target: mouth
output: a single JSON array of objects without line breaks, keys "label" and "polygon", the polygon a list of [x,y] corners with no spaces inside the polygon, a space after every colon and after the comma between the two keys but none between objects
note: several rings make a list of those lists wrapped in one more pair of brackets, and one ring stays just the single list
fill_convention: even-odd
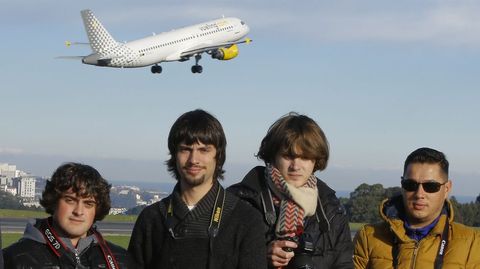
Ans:
[{"label": "mouth", "polygon": [[85,220],[73,218],[69,218],[70,221],[74,223],[83,223],[84,221]]},{"label": "mouth", "polygon": [[413,203],[413,208],[416,210],[421,210],[427,207],[427,205],[423,203]]},{"label": "mouth", "polygon": [[200,173],[203,169],[203,167],[197,166],[193,166],[189,167],[185,167],[184,169],[186,172],[186,173],[194,175]]}]

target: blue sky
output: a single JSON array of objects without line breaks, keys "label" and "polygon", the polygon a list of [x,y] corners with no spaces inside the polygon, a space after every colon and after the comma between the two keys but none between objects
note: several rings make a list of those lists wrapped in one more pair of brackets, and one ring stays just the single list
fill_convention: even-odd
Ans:
[{"label": "blue sky", "polygon": [[[0,13],[2,32],[0,73],[2,77],[1,100],[0,162],[16,163],[19,169],[47,177],[62,161],[79,161],[94,165],[109,180],[172,181],[163,162],[168,158],[167,143],[168,131],[177,117],[188,110],[202,108],[214,114],[223,124],[228,139],[226,185],[236,182],[254,165],[261,164],[254,156],[267,129],[277,118],[291,111],[303,113],[315,119],[324,130],[330,142],[332,156],[327,170],[317,175],[335,189],[351,191],[362,182],[398,186],[405,157],[416,148],[424,146],[433,147],[445,152],[451,163],[451,176],[454,181],[453,194],[477,196],[480,192],[479,94],[480,30],[480,4],[476,1],[301,1],[164,1],[3,1]],[[88,55],[89,46],[64,47],[64,40],[87,42],[79,10],[90,8],[117,41],[126,41],[224,16],[240,17],[251,27],[252,44],[240,46],[240,55],[233,60],[224,62],[204,57],[200,62],[205,69],[201,75],[189,72],[193,61],[181,63],[163,63],[163,74],[153,76],[148,68],[130,69],[111,69],[84,65],[77,61],[59,60],[54,57],[69,55]]]}]

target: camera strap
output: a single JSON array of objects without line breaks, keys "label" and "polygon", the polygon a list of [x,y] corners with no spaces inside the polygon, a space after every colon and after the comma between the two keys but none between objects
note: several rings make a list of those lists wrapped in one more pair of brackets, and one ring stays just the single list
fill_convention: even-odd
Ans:
[{"label": "camera strap", "polygon": [[[40,220],[35,227],[40,230],[45,239],[46,243],[55,255],[59,258],[63,256],[68,257],[73,264],[80,265],[80,261],[78,257],[74,261],[71,250],[67,247],[65,245],[55,231],[52,226],[52,216],[44,220]],[[96,229],[90,228],[89,233],[91,234],[93,233],[97,239],[105,260],[109,269],[118,269],[119,267],[117,262],[115,258],[103,237],[101,235]]]},{"label": "camera strap", "polygon": [[[438,269],[442,268],[443,264],[444,254],[445,254],[448,243],[449,224],[449,220],[448,217],[447,217],[441,237],[441,239],[438,250],[436,258],[434,264],[434,269]],[[398,268],[399,245],[396,235],[393,235],[393,244],[392,248],[393,264],[393,268],[396,269]]]}]

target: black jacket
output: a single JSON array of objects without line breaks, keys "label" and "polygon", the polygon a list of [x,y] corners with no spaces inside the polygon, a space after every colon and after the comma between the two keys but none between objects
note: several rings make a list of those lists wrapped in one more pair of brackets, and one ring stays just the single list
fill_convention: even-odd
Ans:
[{"label": "black jacket", "polygon": [[[305,227],[304,236],[308,236],[314,245],[313,260],[316,269],[331,268],[353,268],[352,258],[353,250],[353,246],[347,217],[344,209],[341,205],[333,190],[326,185],[323,181],[317,179],[317,185],[321,207],[317,205],[316,216],[312,216],[305,219]],[[264,227],[266,244],[275,239],[274,234],[275,224],[269,225],[267,219],[261,197],[262,188],[268,188],[265,181],[265,167],[257,166],[250,171],[240,183],[230,186],[228,190],[248,202],[255,208],[263,214],[264,218],[262,222]]]},{"label": "black jacket", "polygon": [[[181,198],[177,186],[171,195],[156,203],[145,208],[138,217],[132,235],[128,249],[132,257],[137,263],[137,268],[146,269],[160,268],[165,269],[175,268],[180,269],[204,269],[208,268],[229,269],[258,269],[267,268],[265,257],[266,253],[263,237],[261,221],[261,215],[235,196],[225,191],[225,203],[223,207],[218,233],[210,245],[208,227],[210,222],[219,184],[217,182],[207,194],[203,197],[191,212]],[[172,214],[166,212],[172,202]],[[168,227],[172,228],[171,233]]]},{"label": "black jacket", "polygon": [[[61,256],[57,257],[46,243],[44,238],[39,230],[29,223],[22,238],[17,242],[4,249],[3,252],[5,269],[61,269],[87,268],[91,269],[96,268],[108,268],[100,246],[94,239],[90,244],[84,248],[79,255],[82,267],[76,267],[75,260],[75,255],[71,252],[65,253]],[[134,268],[130,262],[127,251],[120,247],[109,242],[106,242],[116,260],[120,269]]]}]

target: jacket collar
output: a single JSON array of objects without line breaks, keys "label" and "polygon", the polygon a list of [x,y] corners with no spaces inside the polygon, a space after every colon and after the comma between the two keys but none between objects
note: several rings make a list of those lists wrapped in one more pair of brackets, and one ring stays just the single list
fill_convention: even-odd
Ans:
[{"label": "jacket collar", "polygon": [[[402,195],[398,195],[388,199],[386,199],[382,202],[380,206],[380,215],[383,220],[389,225],[391,230],[396,234],[399,239],[404,242],[413,240],[406,235],[406,231],[404,225],[405,212],[403,202]],[[441,235],[443,231],[443,227],[448,219],[450,225],[453,221],[454,215],[453,207],[452,203],[448,200],[446,200],[443,207],[442,212],[437,224],[433,228],[430,232],[430,234],[435,235]]]},{"label": "jacket collar", "polygon": [[191,214],[191,217],[196,218],[203,215],[207,214],[207,215],[211,214],[211,211],[215,202],[216,195],[217,191],[220,185],[216,179],[211,188],[207,193],[197,204],[193,210],[189,210],[186,204],[181,197],[180,192],[180,187],[178,182],[172,194],[173,203],[172,204],[174,214],[178,219],[182,220],[186,218],[188,214]]}]

